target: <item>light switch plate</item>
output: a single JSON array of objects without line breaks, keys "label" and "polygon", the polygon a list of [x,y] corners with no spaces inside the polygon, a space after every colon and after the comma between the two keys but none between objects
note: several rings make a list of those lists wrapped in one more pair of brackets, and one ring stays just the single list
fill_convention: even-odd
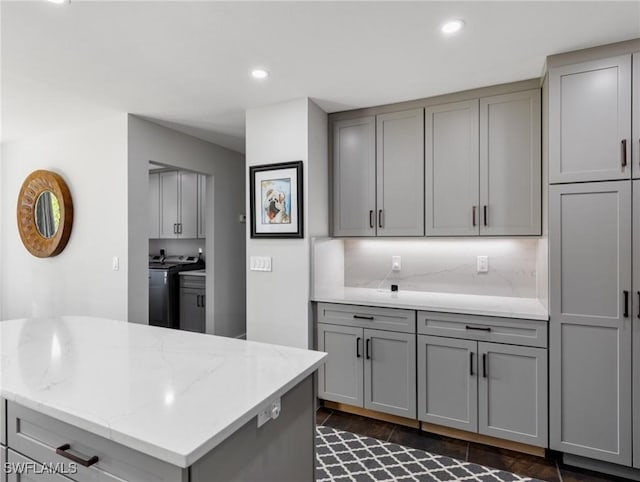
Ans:
[{"label": "light switch plate", "polygon": [[250,256],[250,270],[255,271],[272,272],[272,257]]},{"label": "light switch plate", "polygon": [[401,271],[401,256],[392,256],[392,271],[397,272]]},{"label": "light switch plate", "polygon": [[477,256],[477,273],[487,273],[489,270],[489,265],[488,256]]}]

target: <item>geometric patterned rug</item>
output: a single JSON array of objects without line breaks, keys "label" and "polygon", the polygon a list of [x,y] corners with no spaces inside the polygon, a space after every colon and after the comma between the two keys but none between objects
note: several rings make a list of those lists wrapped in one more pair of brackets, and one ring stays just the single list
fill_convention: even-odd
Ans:
[{"label": "geometric patterned rug", "polygon": [[433,481],[438,482],[449,481],[508,482],[515,481],[536,481],[537,479],[522,477],[512,473],[462,461],[456,459],[366,437],[324,426],[317,426],[316,449],[316,482],[368,482]]}]

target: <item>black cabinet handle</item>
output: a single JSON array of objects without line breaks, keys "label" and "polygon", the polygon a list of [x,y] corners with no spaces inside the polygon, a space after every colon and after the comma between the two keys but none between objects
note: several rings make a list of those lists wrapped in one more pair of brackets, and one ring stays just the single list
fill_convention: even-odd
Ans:
[{"label": "black cabinet handle", "polygon": [[472,226],[475,227],[476,225],[476,206],[474,205],[472,209]]},{"label": "black cabinet handle", "polygon": [[488,207],[489,206],[485,205],[483,207],[483,214],[484,222],[484,226],[488,226]]},{"label": "black cabinet handle", "polygon": [[66,451],[70,449],[70,444],[64,444],[56,448],[56,454],[63,457],[68,459],[85,467],[89,467],[99,461],[99,457],[95,455],[87,459],[84,459]]},{"label": "black cabinet handle", "polygon": [[375,228],[373,217],[374,216],[374,212],[375,211],[371,210],[369,212],[369,221],[370,227],[371,229]]},{"label": "black cabinet handle", "polygon": [[196,305],[197,307],[201,307],[201,301],[200,303],[201,295],[196,295]]},{"label": "black cabinet handle", "polygon": [[470,375],[473,376],[474,376],[473,363],[474,353],[472,352],[470,352],[470,358],[469,362],[470,368]]},{"label": "black cabinet handle", "polygon": [[624,296],[624,311],[623,316],[624,318],[628,318],[629,316],[629,291],[625,290],[624,292],[623,290]]},{"label": "black cabinet handle", "polygon": [[372,320],[374,320],[374,317],[372,316],[367,316],[354,314],[353,317],[355,319]]},{"label": "black cabinet handle", "polygon": [[205,301],[206,297],[206,295],[201,295],[201,307],[203,307],[203,309],[206,305]]},{"label": "black cabinet handle", "polygon": [[487,355],[485,354],[483,354],[483,359],[482,357],[483,363],[482,361],[483,367],[483,377],[486,378],[487,378]]},{"label": "black cabinet handle", "polygon": [[491,331],[491,327],[486,327],[472,326],[466,325],[465,328],[467,330],[484,331],[489,332]]},{"label": "black cabinet handle", "polygon": [[638,312],[637,316],[640,320],[640,291],[637,292],[638,296]]},{"label": "black cabinet handle", "polygon": [[359,358],[361,357],[360,350],[360,344],[361,338],[359,337],[357,337],[356,342],[356,357]]},{"label": "black cabinet handle", "polygon": [[370,341],[372,341],[368,338],[366,341],[366,359],[370,359],[371,358],[370,353]]},{"label": "black cabinet handle", "polygon": [[383,211],[381,208],[378,213],[378,222],[379,228],[383,228]]},{"label": "black cabinet handle", "polygon": [[621,161],[622,167],[626,167],[627,165],[627,141],[628,140],[624,139],[621,142],[621,148],[622,152]]}]

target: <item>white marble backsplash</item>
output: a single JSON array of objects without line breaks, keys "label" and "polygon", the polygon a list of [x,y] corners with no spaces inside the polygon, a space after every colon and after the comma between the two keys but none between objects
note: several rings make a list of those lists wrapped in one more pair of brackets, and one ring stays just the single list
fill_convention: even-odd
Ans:
[{"label": "white marble backsplash", "polygon": [[[344,239],[344,287],[389,289],[391,284],[398,284],[401,290],[513,297],[536,298],[540,290],[536,275],[542,260],[538,254],[540,239],[395,239],[391,240],[377,239]],[[477,273],[476,265],[478,255],[489,256],[489,273]],[[401,256],[401,272],[391,272],[391,256]]]}]

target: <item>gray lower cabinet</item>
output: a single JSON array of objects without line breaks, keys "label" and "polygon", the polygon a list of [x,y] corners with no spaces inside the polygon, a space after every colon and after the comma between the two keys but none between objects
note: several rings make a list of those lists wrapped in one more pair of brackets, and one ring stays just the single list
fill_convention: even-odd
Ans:
[{"label": "gray lower cabinet", "polygon": [[550,443],[552,449],[623,465],[632,465],[632,328],[630,308],[631,286],[631,252],[632,246],[631,181],[614,181],[550,186]]},{"label": "gray lower cabinet", "polygon": [[541,94],[540,89],[480,98],[480,206],[481,210],[480,235],[492,236],[499,235],[541,235],[541,221]]},{"label": "gray lower cabinet", "polygon": [[333,171],[333,236],[376,236],[376,131],[375,117],[371,116],[357,119],[342,121],[338,121],[333,124],[333,159],[332,163]]},{"label": "gray lower cabinet", "polygon": [[630,151],[631,147],[631,97],[632,91],[631,54],[558,67],[549,69],[549,181],[553,183],[629,179],[631,175]]},{"label": "gray lower cabinet", "polygon": [[425,230],[427,236],[479,235],[479,100],[474,100],[459,102],[426,108],[425,115],[426,148],[425,159],[425,198],[426,220]]},{"label": "gray lower cabinet", "polygon": [[409,111],[380,115],[376,117],[376,176],[377,236],[424,236],[424,109],[415,109]]},{"label": "gray lower cabinet", "polygon": [[477,341],[422,335],[418,335],[418,418],[422,421],[477,433],[478,425],[477,396]]},{"label": "gray lower cabinet", "polygon": [[416,415],[415,334],[393,332],[319,323],[317,327],[318,333],[318,349],[329,354],[327,361],[319,370],[318,381],[318,395],[321,399],[339,402],[414,419]]},{"label": "gray lower cabinet", "polygon": [[[640,252],[633,252],[633,291],[631,316],[633,320],[632,324],[633,356],[632,364],[633,370],[632,376],[633,394],[634,405],[633,403],[633,418],[634,422],[633,431],[633,445],[634,449],[633,460],[633,466],[640,469]],[[640,246],[640,180],[634,180],[633,183],[633,239],[636,247]]]},{"label": "gray lower cabinet", "polygon": [[201,276],[180,275],[180,282],[179,317],[179,325],[180,329],[202,333],[206,333],[206,294],[205,290],[206,278]]},{"label": "gray lower cabinet", "polygon": [[[60,473],[51,472],[41,464],[10,449],[7,452],[7,462],[9,465],[9,469],[6,474],[7,482],[72,482],[73,479],[68,478]],[[61,466],[60,470],[70,471],[72,476],[74,472],[67,463],[67,467]],[[3,462],[3,469],[5,467]]]}]

